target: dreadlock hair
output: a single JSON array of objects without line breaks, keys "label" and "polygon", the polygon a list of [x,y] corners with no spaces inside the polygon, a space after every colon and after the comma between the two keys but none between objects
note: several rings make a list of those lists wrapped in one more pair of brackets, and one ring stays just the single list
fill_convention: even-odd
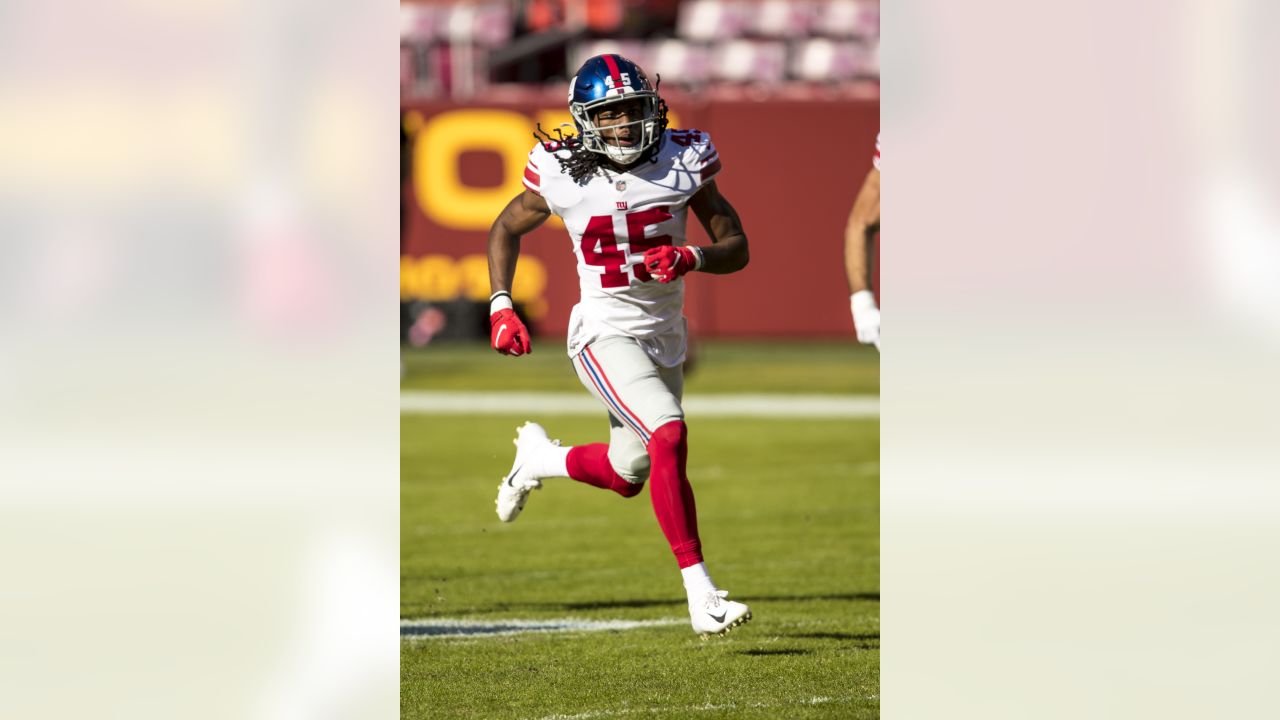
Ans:
[{"label": "dreadlock hair", "polygon": [[[577,135],[564,135],[560,127],[554,129],[555,137],[543,130],[539,122],[534,137],[541,143],[547,151],[552,153],[559,162],[563,171],[569,175],[578,184],[585,185],[589,178],[594,175],[599,166],[601,156],[585,149]],[[568,151],[567,158],[559,151]]]},{"label": "dreadlock hair", "polygon": [[[554,129],[555,137],[542,129],[539,122],[534,136],[559,162],[563,171],[569,175],[578,185],[586,185],[598,170],[608,178],[607,163],[603,155],[586,149],[579,136],[574,134],[565,135],[560,127]],[[661,143],[661,138],[667,127],[667,104],[656,94],[662,78],[657,74],[654,92],[657,100],[657,123],[656,134],[659,140],[649,147],[636,163],[647,161],[656,162]],[[560,151],[567,151],[569,156],[563,156]]]}]

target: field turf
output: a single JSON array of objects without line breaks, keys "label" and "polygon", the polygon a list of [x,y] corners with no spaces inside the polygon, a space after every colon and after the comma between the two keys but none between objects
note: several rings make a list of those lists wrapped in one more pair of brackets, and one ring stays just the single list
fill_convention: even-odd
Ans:
[{"label": "field turf", "polygon": [[[780,344],[733,341],[702,342],[695,345],[693,367],[686,375],[686,393],[808,393],[879,394],[879,355],[875,350],[847,341],[809,341]],[[422,350],[406,351],[403,357],[404,368],[403,389],[574,392],[583,392],[566,355],[562,339],[535,338],[533,354],[518,359],[500,356],[483,343],[441,343]]]},{"label": "field turf", "polygon": [[[401,711],[405,718],[852,718],[879,716],[878,423],[873,420],[751,420],[690,417],[689,472],[697,494],[701,536],[713,578],[735,598],[751,604],[755,619],[727,636],[701,641],[690,629],[675,563],[654,519],[647,491],[631,500],[566,479],[548,480],[516,522],[504,526],[492,512],[496,484],[510,467],[514,430],[526,417],[403,415],[402,422],[401,617],[405,620],[456,618],[499,622],[512,619],[673,620],[676,624],[600,632],[533,633],[448,639],[402,635]],[[877,387],[876,356],[839,347],[827,359],[817,352],[738,344],[739,364],[786,379],[828,363],[830,368],[808,382],[805,392]],[[433,384],[431,350],[414,353],[404,387],[493,390],[484,348],[453,347],[438,357],[446,385]],[[605,418],[564,416],[543,419],[550,433],[571,445],[605,438]],[[551,377],[536,377],[520,389],[584,390]],[[721,347],[707,344],[699,373],[715,375]],[[573,377],[566,362],[544,370]],[[846,377],[833,377],[850,356]],[[747,382],[738,391],[760,391]]]}]

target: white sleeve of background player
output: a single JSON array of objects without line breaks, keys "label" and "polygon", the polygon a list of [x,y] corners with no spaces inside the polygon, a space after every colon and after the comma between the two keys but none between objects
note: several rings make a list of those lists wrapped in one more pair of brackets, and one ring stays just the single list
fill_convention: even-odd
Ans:
[{"label": "white sleeve of background player", "polygon": [[545,165],[550,156],[543,148],[540,143],[530,151],[527,164],[524,170],[523,183],[525,187],[541,197],[542,194],[540,165]]},{"label": "white sleeve of background player", "polygon": [[699,131],[689,131],[692,138],[697,138],[690,143],[690,152],[694,159],[690,164],[698,173],[698,183],[699,187],[712,181],[722,170],[722,164],[716,148],[708,133]]},{"label": "white sleeve of background player", "polygon": [[881,166],[881,153],[880,136],[878,132],[876,143],[876,149],[873,161],[874,168],[879,171]]}]

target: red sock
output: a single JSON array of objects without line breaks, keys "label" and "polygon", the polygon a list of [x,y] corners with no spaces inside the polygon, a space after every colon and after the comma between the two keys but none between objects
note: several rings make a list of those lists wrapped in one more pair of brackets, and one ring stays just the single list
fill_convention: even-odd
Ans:
[{"label": "red sock", "polygon": [[612,490],[625,497],[632,497],[640,493],[643,488],[643,483],[629,483],[614,470],[607,456],[609,445],[602,443],[575,446],[570,449],[567,458],[567,468],[571,478],[599,488]]},{"label": "red sock", "polygon": [[683,421],[672,421],[659,428],[652,434],[648,447],[651,463],[650,478],[652,503],[660,526],[670,545],[681,569],[703,562],[697,526],[696,511],[693,492],[686,473],[687,453],[687,427]]}]

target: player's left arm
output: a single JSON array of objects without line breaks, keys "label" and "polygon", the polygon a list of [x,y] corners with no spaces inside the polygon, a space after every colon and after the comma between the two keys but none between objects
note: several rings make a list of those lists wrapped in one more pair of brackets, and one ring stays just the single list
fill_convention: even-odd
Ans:
[{"label": "player's left arm", "polygon": [[733,206],[720,192],[714,179],[703,186],[689,201],[689,205],[714,245],[699,247],[695,250],[702,255],[702,263],[697,269],[707,273],[724,274],[736,272],[746,267],[749,261],[749,250],[748,241],[739,216]]},{"label": "player's left arm", "polygon": [[863,343],[880,347],[880,311],[872,286],[872,269],[874,265],[874,237],[880,227],[880,171],[877,166],[869,172],[857,196],[846,227],[844,260],[851,294],[850,305],[858,340]]},{"label": "player's left arm", "polygon": [[689,272],[696,270],[716,274],[729,274],[744,269],[749,261],[748,241],[736,210],[719,191],[714,181],[708,181],[691,197],[688,204],[713,242],[711,246],[662,246],[648,250],[644,257],[644,265],[659,283],[669,283]]},{"label": "player's left arm", "polygon": [[846,226],[845,237],[845,259],[846,271],[851,293],[871,290],[873,240],[880,227],[880,170],[872,168],[869,172],[862,185],[857,196]]}]

